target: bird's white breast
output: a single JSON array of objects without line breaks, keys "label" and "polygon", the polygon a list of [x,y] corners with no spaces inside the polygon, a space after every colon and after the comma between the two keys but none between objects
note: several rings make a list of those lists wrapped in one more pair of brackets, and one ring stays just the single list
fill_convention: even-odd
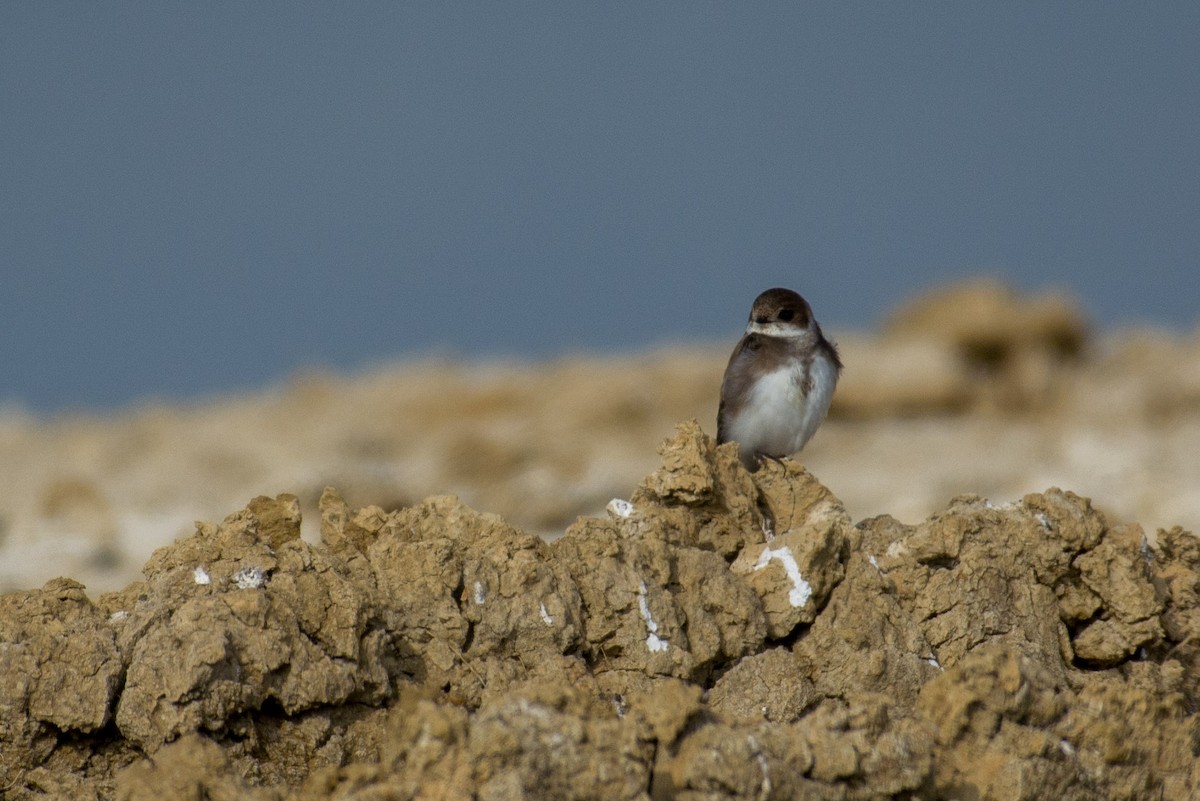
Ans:
[{"label": "bird's white breast", "polygon": [[[761,376],[756,380],[736,418],[730,422],[730,438],[740,443],[743,449],[751,452],[782,456],[798,452],[812,436],[826,415],[837,379],[837,369],[829,359],[818,357],[811,362],[810,375],[806,377],[803,363],[798,361]],[[810,389],[807,395],[803,391],[807,383]]]},{"label": "bird's white breast", "polygon": [[814,359],[810,367],[811,388],[805,407],[803,426],[804,434],[799,447],[803,447],[826,417],[830,406],[838,378],[838,368],[831,359],[822,355]]}]

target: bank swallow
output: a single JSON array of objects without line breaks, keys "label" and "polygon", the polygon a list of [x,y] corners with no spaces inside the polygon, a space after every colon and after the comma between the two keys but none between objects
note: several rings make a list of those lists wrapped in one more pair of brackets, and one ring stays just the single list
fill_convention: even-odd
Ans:
[{"label": "bank swallow", "polygon": [[757,470],[761,458],[781,458],[801,451],[827,414],[842,365],[835,345],[824,337],[807,301],[797,293],[781,287],[762,292],[754,301],[745,334],[734,349],[723,377],[718,415],[718,442],[737,441],[741,462],[751,471]]}]

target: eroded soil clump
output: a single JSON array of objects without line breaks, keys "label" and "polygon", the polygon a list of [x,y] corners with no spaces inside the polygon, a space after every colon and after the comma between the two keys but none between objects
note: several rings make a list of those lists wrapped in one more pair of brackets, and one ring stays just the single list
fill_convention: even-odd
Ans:
[{"label": "eroded soil clump", "polygon": [[719,447],[690,422],[662,447],[663,465],[604,518],[581,518],[552,545],[445,496],[395,511],[349,508],[332,489],[321,498],[321,544],[303,542],[295,497],[257,498],[245,509],[154,554],[141,582],[92,600],[68,578],[0,598],[0,786],[10,798],[208,798],[937,799],[1190,799],[1200,792],[1200,541],[1182,530],[1164,531],[1149,545],[1137,526],[1111,524],[1083,498],[1055,489],[1000,506],[967,496],[915,527],[882,516],[853,525],[838,499],[796,463],[769,464],[753,476],[740,468],[734,446]]}]

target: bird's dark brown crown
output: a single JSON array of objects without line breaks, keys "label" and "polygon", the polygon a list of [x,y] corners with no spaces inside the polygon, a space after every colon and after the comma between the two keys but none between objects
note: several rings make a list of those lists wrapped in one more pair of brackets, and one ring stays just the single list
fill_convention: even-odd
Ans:
[{"label": "bird's dark brown crown", "polygon": [[795,325],[802,328],[807,327],[812,319],[811,307],[803,297],[790,289],[782,288],[772,288],[761,293],[754,301],[749,318],[751,323],[766,324],[776,322]]}]

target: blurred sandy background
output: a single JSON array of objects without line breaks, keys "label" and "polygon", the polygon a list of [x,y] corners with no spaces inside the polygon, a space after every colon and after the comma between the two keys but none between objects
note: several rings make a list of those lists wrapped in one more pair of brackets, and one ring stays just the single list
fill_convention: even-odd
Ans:
[{"label": "blurred sandy background", "polygon": [[[306,509],[306,537],[315,534],[315,502],[325,485],[337,486],[351,504],[397,507],[433,494],[456,493],[471,505],[546,536],[558,535],[577,515],[600,513],[612,497],[624,497],[657,463],[656,448],[679,421],[694,417],[713,432],[718,387],[732,342],[624,356],[571,358],[542,363],[415,363],[394,365],[356,376],[306,373],[275,389],[193,405],[155,405],[104,416],[36,417],[12,410],[0,415],[0,482],[0,591],[27,588],[59,575],[75,576],[96,593],[131,581],[152,549],[190,532],[194,520],[219,520],[257,494],[297,493]],[[886,512],[914,523],[963,492],[1005,500],[1055,485],[1090,496],[1104,511],[1147,527],[1200,526],[1200,336],[1127,331],[1095,338],[1069,297],[1019,297],[998,284],[976,282],[943,289],[896,310],[877,332],[833,331],[847,366],[829,419],[802,455],[802,461],[845,502],[856,520]]]}]

